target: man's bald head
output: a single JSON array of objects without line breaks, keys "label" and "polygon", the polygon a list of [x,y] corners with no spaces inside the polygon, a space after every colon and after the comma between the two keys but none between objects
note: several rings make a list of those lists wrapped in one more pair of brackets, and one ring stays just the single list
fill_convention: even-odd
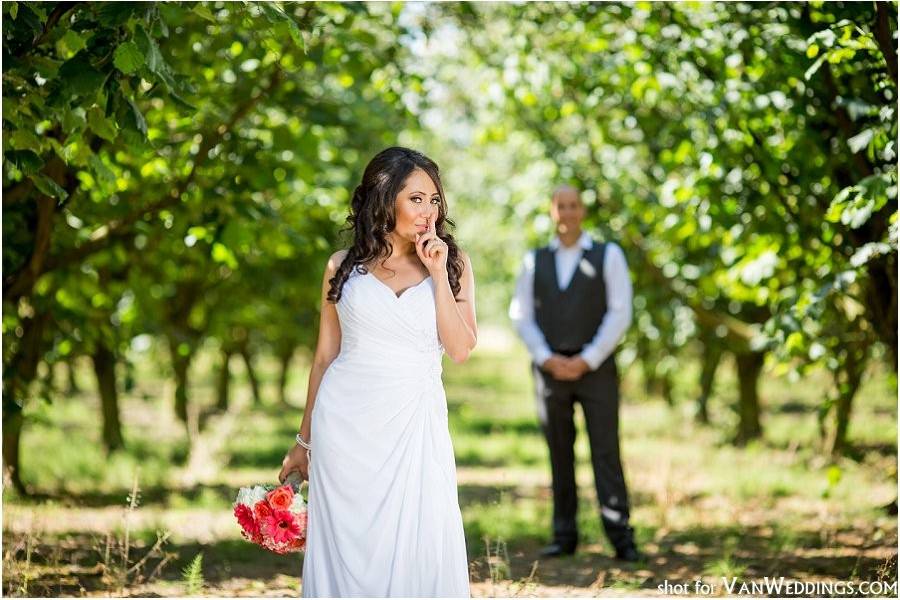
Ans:
[{"label": "man's bald head", "polygon": [[580,231],[581,223],[585,217],[586,211],[580,196],[580,191],[571,185],[562,184],[555,189],[552,196],[550,211],[551,218],[555,224],[558,233],[576,232]]},{"label": "man's bald head", "polygon": [[553,202],[560,200],[581,202],[580,191],[571,185],[563,184],[555,188],[551,197]]}]

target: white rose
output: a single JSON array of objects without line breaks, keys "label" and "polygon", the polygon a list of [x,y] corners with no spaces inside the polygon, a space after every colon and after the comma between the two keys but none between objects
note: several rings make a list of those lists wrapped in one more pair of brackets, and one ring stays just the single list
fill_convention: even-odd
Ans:
[{"label": "white rose", "polygon": [[243,504],[251,508],[253,508],[258,501],[265,499],[266,494],[266,490],[263,486],[258,485],[251,487],[241,487],[238,493],[235,504]]},{"label": "white rose", "polygon": [[251,497],[253,501],[254,505],[258,502],[266,498],[267,491],[265,487],[261,485],[257,485],[253,487]]},{"label": "white rose", "polygon": [[301,493],[295,493],[292,503],[289,509],[292,513],[299,513],[305,511],[306,504],[303,499]]},{"label": "white rose", "polygon": [[252,508],[252,488],[242,487],[238,492],[235,504],[242,504]]}]

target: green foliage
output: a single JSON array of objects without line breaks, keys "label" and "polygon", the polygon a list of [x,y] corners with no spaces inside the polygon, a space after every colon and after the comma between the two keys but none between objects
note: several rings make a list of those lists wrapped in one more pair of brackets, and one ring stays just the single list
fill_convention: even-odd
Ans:
[{"label": "green foliage", "polygon": [[[765,350],[778,373],[801,375],[823,363],[836,374],[836,389],[871,358],[885,357],[896,366],[897,138],[895,47],[896,3],[836,4],[680,3],[472,5],[467,11],[440,5],[422,17],[422,28],[438,39],[465,39],[430,51],[435,68],[420,70],[449,88],[463,75],[470,84],[456,95],[430,97],[426,110],[460,116],[447,127],[447,134],[464,125],[473,129],[467,138],[499,155],[525,152],[551,164],[548,177],[508,208],[504,216],[530,233],[534,243],[548,236],[545,199],[556,181],[580,185],[589,209],[588,228],[624,246],[635,281],[635,323],[630,336],[631,348],[658,376],[671,374],[677,361],[698,336],[734,352]],[[504,175],[487,189],[512,186]],[[484,196],[478,179],[467,191]]]},{"label": "green foliage", "polygon": [[[896,364],[897,140],[896,3],[555,3],[401,5],[394,3],[4,3],[3,194],[3,334],[5,414],[20,414],[31,398],[60,396],[54,385],[31,389],[41,370],[102,349],[120,357],[154,337],[168,342],[168,369],[182,373],[203,347],[287,357],[314,344],[325,258],[348,241],[339,237],[351,190],[369,156],[387,145],[410,143],[440,158],[460,238],[473,257],[485,314],[501,320],[522,250],[548,236],[547,197],[554,184],[565,181],[582,186],[589,209],[589,229],[624,246],[635,281],[635,320],[622,357],[641,362],[650,379],[674,379],[697,340],[735,352],[765,351],[777,374],[802,375],[824,365],[834,375],[833,390],[816,400],[822,418],[854,392],[870,359]],[[461,441],[466,461],[539,463],[540,454],[514,448],[517,432],[500,432],[490,444]],[[515,394],[488,372],[472,386],[472,393]],[[248,446],[241,460],[267,461],[274,449]]]},{"label": "green foliage", "polygon": [[202,572],[202,563],[203,553],[200,551],[182,571],[182,583],[185,589],[186,596],[197,596],[202,592],[204,585],[204,580]]},{"label": "green foliage", "polygon": [[[8,367],[92,352],[97,343],[122,351],[142,334],[167,336],[186,358],[209,336],[226,347],[248,342],[254,352],[266,348],[280,355],[313,344],[322,271],[328,255],[343,244],[336,232],[346,214],[348,194],[366,159],[392,138],[390,132],[415,124],[408,113],[396,105],[399,87],[384,75],[395,72],[394,14],[389,7],[252,2],[221,5],[198,3],[85,3],[47,8],[38,4],[4,4],[4,207],[4,384],[12,403],[24,404],[30,369]],[[25,341],[29,331],[41,332],[36,347]]]}]

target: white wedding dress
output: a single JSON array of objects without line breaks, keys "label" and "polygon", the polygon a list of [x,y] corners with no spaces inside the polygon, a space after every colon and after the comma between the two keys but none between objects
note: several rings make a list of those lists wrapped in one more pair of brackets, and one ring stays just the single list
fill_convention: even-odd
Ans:
[{"label": "white wedding dress", "polygon": [[398,295],[371,273],[361,274],[353,269],[336,306],[341,328],[341,350],[322,376],[311,418],[312,455],[309,474],[307,547],[302,568],[302,597],[470,597],[468,567],[462,519],[458,501],[455,460],[448,427],[446,398],[441,377],[443,349],[437,331],[433,280],[429,277]]}]

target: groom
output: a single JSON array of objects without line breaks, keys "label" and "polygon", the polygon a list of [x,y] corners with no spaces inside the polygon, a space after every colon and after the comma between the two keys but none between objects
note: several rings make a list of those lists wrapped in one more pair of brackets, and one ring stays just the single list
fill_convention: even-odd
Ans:
[{"label": "groom", "polygon": [[576,188],[561,185],[552,195],[551,212],[557,235],[549,244],[526,255],[517,283],[509,313],[532,358],[532,367],[536,385],[537,407],[542,429],[549,446],[553,494],[553,543],[541,550],[544,557],[573,554],[578,543],[574,442],[576,434],[573,417],[574,402],[581,403],[589,438],[594,476],[604,529],[619,559],[632,562],[642,559],[635,545],[633,530],[629,524],[629,501],[619,454],[618,422],[619,384],[614,350],[632,321],[632,289],[624,253],[614,242],[599,243],[580,228],[586,210]]}]

